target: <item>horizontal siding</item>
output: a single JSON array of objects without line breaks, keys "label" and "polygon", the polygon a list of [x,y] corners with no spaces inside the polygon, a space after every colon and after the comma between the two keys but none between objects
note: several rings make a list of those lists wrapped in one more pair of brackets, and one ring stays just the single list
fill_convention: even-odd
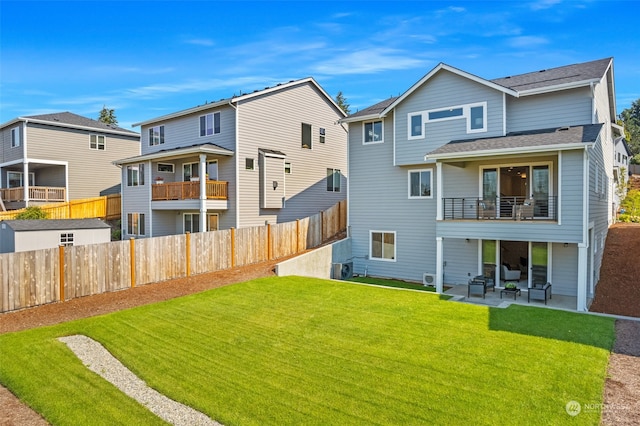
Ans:
[{"label": "horizontal siding", "polygon": [[[441,71],[413,93],[396,108],[396,165],[420,164],[424,162],[424,155],[429,152],[453,140],[495,136],[503,135],[503,96],[501,92],[446,71]],[[487,132],[467,134],[466,118],[426,123],[425,139],[413,140],[407,140],[407,122],[409,113],[473,103],[487,102]]]},{"label": "horizontal siding", "polygon": [[132,237],[127,234],[127,215],[130,213],[138,213],[145,214],[145,227],[146,237],[152,236],[152,219],[150,206],[151,188],[151,182],[150,161],[145,163],[145,185],[137,186],[127,186],[127,170],[125,165],[121,170],[122,192],[122,216],[121,220],[122,230],[122,238],[125,239]]},{"label": "horizontal siding", "polygon": [[552,268],[550,280],[552,284],[552,295],[557,294],[571,296],[577,296],[578,257],[578,248],[576,244],[571,244],[566,247],[562,244],[552,244]]},{"label": "horizontal siding", "polygon": [[[237,152],[239,165],[240,221],[237,227],[243,227],[285,222],[309,216],[327,208],[346,198],[347,160],[347,133],[345,128],[336,122],[342,117],[330,101],[309,82],[249,99],[238,105],[239,145]],[[291,174],[284,175],[284,186],[285,208],[260,209],[260,175],[258,150],[261,148],[279,151],[285,154],[285,162],[291,163]],[[326,175],[328,168],[339,169],[343,176],[340,193],[327,191]],[[302,149],[301,136],[302,123],[312,124],[312,149]],[[246,157],[254,159],[255,170],[246,170],[245,164]],[[319,128],[326,129],[325,144],[319,143]]]},{"label": "horizontal siding", "polygon": [[444,283],[449,285],[462,284],[467,284],[469,279],[473,276],[477,275],[479,269],[478,260],[478,245],[477,240],[471,240],[467,242],[466,239],[450,239],[448,238],[443,240],[443,262],[445,262],[444,271]]},{"label": "horizontal siding", "polygon": [[[98,196],[103,192],[119,186],[121,182],[120,168],[114,165],[113,161],[138,155],[140,151],[140,144],[137,138],[127,137],[67,128],[58,128],[36,124],[29,124],[27,140],[28,157],[36,164],[39,160],[68,161],[68,175],[69,199],[78,199]],[[90,149],[90,134],[103,134],[106,138],[106,150],[101,150]],[[49,186],[59,186],[61,177],[59,173],[65,174],[59,168],[56,173],[49,173],[53,178],[51,182],[41,180],[36,177],[38,185]]]},{"label": "horizontal siding", "polygon": [[592,124],[592,99],[590,93],[590,89],[586,87],[539,95],[525,96],[519,98],[507,97],[507,132],[531,130],[567,126]]},{"label": "horizontal siding", "polygon": [[[24,124],[21,122],[6,127],[0,130],[0,141],[1,145],[0,156],[0,164],[14,161],[22,159],[24,155],[23,140],[24,139],[23,132]],[[15,128],[19,128],[21,145],[17,147],[11,147],[11,130]],[[2,187],[7,187],[5,182],[6,178],[3,173],[2,180]]]}]

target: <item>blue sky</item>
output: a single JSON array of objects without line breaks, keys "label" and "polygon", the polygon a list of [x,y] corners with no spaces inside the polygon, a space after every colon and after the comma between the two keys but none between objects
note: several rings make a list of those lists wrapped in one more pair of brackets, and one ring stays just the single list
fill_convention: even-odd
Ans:
[{"label": "blue sky", "polygon": [[441,61],[488,79],[614,56],[618,113],[640,97],[640,39],[634,19],[640,12],[640,1],[555,0],[462,2],[416,1],[257,1],[141,1],[137,2],[97,1],[0,1],[0,124],[19,116],[68,111],[95,119],[104,105],[114,109],[120,125],[127,128],[133,123],[290,80],[312,76],[332,97],[342,90],[353,112],[391,96],[401,94]]}]

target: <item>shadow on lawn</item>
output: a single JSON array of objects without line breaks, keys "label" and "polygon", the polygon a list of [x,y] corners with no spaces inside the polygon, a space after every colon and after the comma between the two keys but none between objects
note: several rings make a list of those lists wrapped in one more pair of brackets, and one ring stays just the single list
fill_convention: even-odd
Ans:
[{"label": "shadow on lawn", "polygon": [[516,305],[511,305],[508,309],[489,307],[489,326],[491,330],[510,332],[588,345],[608,350],[612,349],[615,338],[615,319],[564,311]]}]

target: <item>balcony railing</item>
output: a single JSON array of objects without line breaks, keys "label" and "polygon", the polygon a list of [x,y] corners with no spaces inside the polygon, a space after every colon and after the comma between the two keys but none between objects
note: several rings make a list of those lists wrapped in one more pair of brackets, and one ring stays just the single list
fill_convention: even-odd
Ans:
[{"label": "balcony railing", "polygon": [[[156,184],[152,185],[152,201],[169,200],[175,200],[200,199],[200,181],[194,182],[176,182]],[[206,198],[224,200],[228,199],[228,182],[208,180],[206,183]]]},{"label": "balcony railing", "polygon": [[443,198],[443,220],[548,220],[557,221],[557,197],[538,197],[530,198],[518,196],[503,196],[489,199],[476,197],[454,198]]},{"label": "balcony railing", "polygon": [[[63,187],[54,187],[32,186],[28,186],[28,197],[30,201],[57,202],[62,202],[66,201],[66,189]],[[0,188],[0,196],[4,202],[16,202],[25,201],[24,192],[25,194],[24,187],[17,187],[13,188]]]}]

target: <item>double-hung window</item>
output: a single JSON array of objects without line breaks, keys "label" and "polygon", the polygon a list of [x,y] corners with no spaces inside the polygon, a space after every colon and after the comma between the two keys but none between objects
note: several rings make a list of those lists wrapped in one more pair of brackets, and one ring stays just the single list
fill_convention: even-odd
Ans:
[{"label": "double-hung window", "polygon": [[140,186],[144,185],[144,162],[139,164],[129,165],[127,167],[127,186]]},{"label": "double-hung window", "polygon": [[325,128],[319,128],[319,143],[320,143],[324,144],[325,142],[326,132]]},{"label": "double-hung window", "polygon": [[408,119],[409,127],[409,139],[415,139],[424,137],[424,127],[422,113],[418,113],[416,114],[410,114]]},{"label": "double-hung window", "polygon": [[141,213],[127,213],[127,229],[128,235],[142,236],[145,235],[145,214]]},{"label": "double-hung window", "polygon": [[216,112],[200,116],[200,136],[207,136],[215,134],[219,134],[221,130],[221,116],[220,112]]},{"label": "double-hung window", "polygon": [[309,149],[313,148],[312,147],[312,128],[311,124],[303,123],[302,122],[301,133],[301,144],[302,148]]},{"label": "double-hung window", "polygon": [[409,198],[432,198],[432,170],[415,170],[413,171],[409,171]]},{"label": "double-hung window", "polygon": [[340,187],[341,173],[339,169],[335,169],[327,168],[327,191],[332,192],[340,192]]},{"label": "double-hung window", "polygon": [[367,122],[363,123],[363,144],[374,143],[383,143],[383,123],[381,119],[377,121]]},{"label": "double-hung window", "polygon": [[387,231],[370,231],[370,252],[369,254],[371,259],[389,261],[396,261],[396,233]]},{"label": "double-hung window", "polygon": [[161,126],[156,126],[149,128],[149,145],[152,146],[162,144],[164,144],[165,140],[165,136],[164,125],[159,125]]},{"label": "double-hung window", "polygon": [[20,127],[16,127],[11,129],[11,147],[19,147],[21,143],[20,132]]},{"label": "double-hung window", "polygon": [[97,150],[105,150],[106,146],[106,139],[104,135],[91,134],[90,137],[90,149]]},{"label": "double-hung window", "polygon": [[72,233],[61,233],[60,236],[60,245],[65,246],[73,246],[74,244],[74,234]]}]

